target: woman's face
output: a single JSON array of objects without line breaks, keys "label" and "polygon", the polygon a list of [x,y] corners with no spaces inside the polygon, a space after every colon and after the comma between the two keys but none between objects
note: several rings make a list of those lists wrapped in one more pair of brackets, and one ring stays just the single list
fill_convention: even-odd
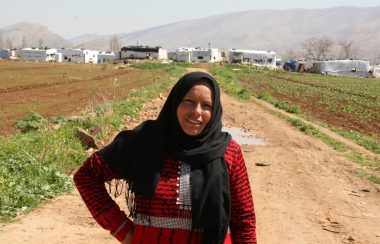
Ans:
[{"label": "woman's face", "polygon": [[177,109],[177,117],[180,125],[183,131],[187,134],[191,136],[195,136],[200,134],[204,129],[206,127],[212,116],[213,106],[213,96],[212,91],[210,87],[207,82],[199,82],[190,89],[183,99],[179,105]]}]

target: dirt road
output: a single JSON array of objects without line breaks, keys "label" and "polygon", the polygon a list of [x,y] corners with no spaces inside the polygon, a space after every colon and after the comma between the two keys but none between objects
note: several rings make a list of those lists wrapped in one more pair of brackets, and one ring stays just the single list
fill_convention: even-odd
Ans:
[{"label": "dirt road", "polygon": [[[256,137],[266,140],[264,145],[242,145],[252,187],[257,217],[257,235],[259,243],[302,243],[380,243],[380,187],[360,178],[353,173],[353,165],[335,152],[318,139],[304,134],[300,132],[269,112],[268,108],[258,106],[256,102],[239,102],[232,98],[223,94],[222,100],[224,108],[224,125],[242,128],[252,131]],[[9,224],[0,228],[0,243],[118,243],[108,233],[100,228],[92,219],[77,192],[73,191],[69,194],[60,196],[45,204],[26,216],[21,216],[17,222]],[[156,103],[148,105],[149,109],[143,112],[142,119],[153,115],[160,109],[152,110],[151,107],[160,107],[163,100],[157,99]],[[255,166],[257,162],[268,166]]]}]

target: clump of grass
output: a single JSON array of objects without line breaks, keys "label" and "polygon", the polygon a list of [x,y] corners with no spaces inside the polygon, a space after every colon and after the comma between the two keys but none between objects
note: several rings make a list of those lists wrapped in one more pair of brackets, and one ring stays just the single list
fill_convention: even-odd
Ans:
[{"label": "clump of grass", "polygon": [[328,127],[332,130],[341,135],[345,137],[350,139],[359,145],[360,145],[369,150],[377,154],[380,154],[380,144],[376,138],[366,135],[363,134],[357,131],[349,131],[337,128],[333,128],[332,126],[326,126]]},{"label": "clump of grass", "polygon": [[369,174],[365,172],[364,172],[360,171],[362,172],[357,172],[358,175],[371,181],[372,182],[374,182],[376,184],[380,184],[380,177],[379,177],[375,175]]},{"label": "clump of grass", "polygon": [[380,172],[380,162],[368,156],[355,152],[351,152],[346,156],[349,158],[354,162],[361,165],[374,170],[378,172]]},{"label": "clump of grass", "polygon": [[313,126],[309,124],[305,124],[305,123],[298,119],[295,119],[285,116],[285,119],[291,124],[299,128],[299,130],[307,134],[315,136],[319,138],[328,145],[332,147],[334,149],[339,152],[343,152],[347,151],[347,147],[343,143],[332,138],[323,133],[318,130]]},{"label": "clump of grass", "polygon": [[273,97],[268,93],[266,92],[261,92],[256,98],[264,100],[270,103],[276,107],[290,113],[298,114],[300,111],[300,107],[297,105],[293,105],[286,102],[281,101]]},{"label": "clump of grass", "polygon": [[50,123],[53,124],[61,124],[66,123],[70,120],[69,119],[67,116],[59,115],[60,116],[55,116],[51,119]]},{"label": "clump of grass", "polygon": [[15,123],[14,126],[15,128],[19,129],[23,132],[25,133],[31,131],[35,131],[41,129],[45,127],[48,121],[39,114],[35,113],[31,113]]},{"label": "clump of grass", "polygon": [[[346,147],[344,143],[338,141],[319,131],[311,125],[303,123],[300,119],[294,119],[279,113],[275,113],[280,117],[284,118],[292,125],[297,127],[306,134],[310,134],[319,138],[324,142],[335,150],[341,153],[348,159],[353,162],[365,167],[370,168],[375,171],[380,172],[380,162],[377,160],[369,157],[357,152],[354,152]],[[380,184],[380,179],[377,175],[366,172],[360,171],[355,172],[361,177],[365,178],[377,184]]]},{"label": "clump of grass", "polygon": [[0,178],[1,184],[0,189],[1,193],[0,200],[0,221],[6,221],[14,218],[19,211],[25,212],[29,211],[44,199],[51,198],[55,195],[66,191],[72,188],[71,178],[68,176],[62,173],[53,165],[41,164],[38,159],[25,151],[21,151],[6,158],[1,154]]}]

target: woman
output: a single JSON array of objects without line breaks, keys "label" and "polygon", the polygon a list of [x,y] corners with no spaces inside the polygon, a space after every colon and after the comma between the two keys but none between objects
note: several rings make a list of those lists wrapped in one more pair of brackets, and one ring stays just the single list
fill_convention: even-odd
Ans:
[{"label": "woman", "polygon": [[[133,130],[126,130],[118,134],[112,143],[91,156],[74,176],[75,183],[84,201],[97,222],[123,243],[145,243],[149,244],[160,243],[256,243],[254,207],[245,164],[240,148],[227,132],[222,132],[222,110],[219,86],[213,77],[204,72],[192,72],[183,76],[172,89],[157,119],[145,121]],[[128,184],[128,193],[127,200],[133,223],[109,196],[103,183],[113,179],[125,179]]]}]

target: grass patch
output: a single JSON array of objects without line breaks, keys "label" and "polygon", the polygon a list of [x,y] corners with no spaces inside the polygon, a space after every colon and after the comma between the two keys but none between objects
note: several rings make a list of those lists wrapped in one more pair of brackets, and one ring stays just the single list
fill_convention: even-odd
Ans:
[{"label": "grass patch", "polygon": [[276,107],[287,112],[297,114],[300,112],[300,107],[297,105],[293,105],[286,102],[281,101],[273,97],[268,93],[267,92],[263,92],[258,95],[257,98],[260,99],[264,100],[270,103]]},{"label": "grass patch", "polygon": [[349,139],[353,141],[357,144],[377,154],[380,154],[380,143],[374,137],[368,136],[356,131],[347,131],[339,128],[335,128],[331,126],[326,126],[329,128],[340,135]]},{"label": "grass patch", "polygon": [[41,129],[47,124],[47,120],[40,115],[36,113],[33,113],[26,116],[14,124],[15,127],[23,132],[33,131]]},{"label": "grass patch", "polygon": [[287,120],[290,124],[297,127],[301,131],[305,133],[306,134],[312,135],[319,138],[320,139],[335,150],[339,152],[344,152],[348,150],[345,144],[330,137],[316,129],[315,127],[309,124],[305,124],[305,123],[298,119],[294,119],[287,116],[281,114],[281,118],[282,117]]},{"label": "grass patch", "polygon": [[363,178],[365,178],[369,180],[374,183],[379,184],[380,184],[380,177],[379,177],[375,175],[369,174],[365,172],[358,172],[357,174]]},{"label": "grass patch", "polygon": [[[231,69],[226,69],[217,65],[210,65],[210,70],[217,80],[220,86],[223,91],[232,96],[240,100],[249,100],[252,96],[256,95],[248,89],[241,83],[237,77],[237,74]],[[229,65],[225,65],[228,66],[229,68]]]}]

